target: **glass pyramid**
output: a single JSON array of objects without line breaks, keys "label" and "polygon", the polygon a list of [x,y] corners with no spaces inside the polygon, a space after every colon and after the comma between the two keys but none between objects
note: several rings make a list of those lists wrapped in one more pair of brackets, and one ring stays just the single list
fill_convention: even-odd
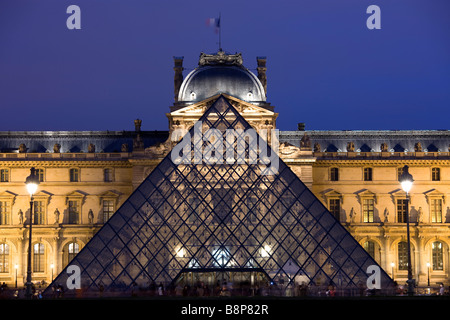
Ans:
[{"label": "glass pyramid", "polygon": [[[186,272],[248,272],[254,270],[264,275],[270,287],[276,287],[281,295],[302,282],[310,287],[310,292],[332,284],[344,295],[357,294],[361,288],[366,288],[369,266],[377,264],[280,158],[276,157],[277,171],[252,155],[266,148],[271,152],[265,140],[240,137],[240,144],[225,137],[231,128],[236,135],[254,130],[224,97],[220,96],[205,112],[199,121],[149,175],[44,292],[50,296],[52,286],[62,285],[67,295],[78,294],[85,296],[96,295],[101,291],[103,295],[126,296],[137,287],[144,291],[153,283],[174,286]],[[381,289],[388,288],[393,282],[380,267],[379,278]],[[79,290],[73,290],[74,267],[80,271]],[[204,134],[202,140],[191,139],[198,129]],[[217,160],[206,163],[205,153]],[[226,148],[219,144],[227,140]]]}]

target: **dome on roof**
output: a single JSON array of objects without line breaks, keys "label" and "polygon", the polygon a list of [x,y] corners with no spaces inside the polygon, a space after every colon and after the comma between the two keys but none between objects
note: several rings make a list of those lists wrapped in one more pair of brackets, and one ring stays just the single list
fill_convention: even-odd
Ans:
[{"label": "dome on roof", "polygon": [[230,55],[220,51],[214,55],[209,55],[202,53],[200,57],[199,66],[187,75],[180,87],[178,98],[178,102],[194,103],[208,98],[220,93],[224,93],[245,101],[252,103],[259,103],[267,101],[264,88],[257,76],[242,65],[242,59],[241,54]]}]

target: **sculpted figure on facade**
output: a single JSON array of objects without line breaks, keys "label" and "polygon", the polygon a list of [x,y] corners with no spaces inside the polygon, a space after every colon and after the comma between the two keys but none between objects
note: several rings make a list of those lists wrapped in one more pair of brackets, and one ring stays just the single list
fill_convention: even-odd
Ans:
[{"label": "sculpted figure on facade", "polygon": [[94,216],[92,209],[90,209],[88,213],[88,222],[89,224],[93,224]]},{"label": "sculpted figure on facade", "polygon": [[316,142],[315,144],[314,142],[314,147],[313,151],[316,152],[321,152],[321,146],[320,144]]},{"label": "sculpted figure on facade", "polygon": [[55,145],[54,143],[53,152],[56,153],[60,153],[61,145],[57,143]]},{"label": "sculpted figure on facade", "polygon": [[20,209],[19,208],[18,214],[19,224],[23,224],[23,211]]},{"label": "sculpted figure on facade", "polygon": [[59,224],[60,213],[58,209],[56,207],[56,210],[54,212],[55,224]]},{"label": "sculpted figure on facade", "polygon": [[94,153],[95,151],[95,145],[91,143],[88,145],[88,152],[90,153]]},{"label": "sculpted figure on facade", "polygon": [[355,151],[355,147],[353,142],[348,142],[347,145],[347,152],[353,152]]},{"label": "sculpted figure on facade", "polygon": [[305,132],[301,140],[300,141],[300,149],[303,150],[311,150],[311,142],[309,137],[306,132]]},{"label": "sculpted figure on facade", "polygon": [[414,148],[415,152],[422,152],[422,147],[420,142],[416,142]]},{"label": "sculpted figure on facade", "polygon": [[19,145],[19,153],[26,153],[27,149],[25,143],[24,145],[23,143]]},{"label": "sculpted figure on facade", "polygon": [[382,143],[381,146],[381,152],[388,152],[388,147],[387,143]]}]

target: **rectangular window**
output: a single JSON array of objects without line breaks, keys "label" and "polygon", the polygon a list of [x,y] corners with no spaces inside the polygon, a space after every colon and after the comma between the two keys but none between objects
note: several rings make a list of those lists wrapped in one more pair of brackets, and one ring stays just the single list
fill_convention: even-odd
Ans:
[{"label": "rectangular window", "polygon": [[397,199],[397,222],[400,223],[406,223],[407,221],[408,199]]},{"label": "rectangular window", "polygon": [[9,201],[0,201],[0,225],[6,225],[10,223],[10,205]]},{"label": "rectangular window", "polygon": [[79,180],[79,169],[73,168],[69,170],[70,174],[70,182],[78,182]]},{"label": "rectangular window", "polygon": [[434,223],[441,223],[442,221],[442,199],[431,199],[431,222]]},{"label": "rectangular window", "polygon": [[372,181],[372,168],[364,168],[364,181]]},{"label": "rectangular window", "polygon": [[9,182],[9,169],[0,169],[0,182]]},{"label": "rectangular window", "polygon": [[337,168],[331,168],[330,171],[330,180],[333,181],[339,181],[339,169]]},{"label": "rectangular window", "polygon": [[374,199],[363,199],[363,222],[374,222]]},{"label": "rectangular window", "polygon": [[397,180],[399,181],[401,176],[403,172],[403,168],[402,167],[398,167],[400,168],[397,168]]},{"label": "rectangular window", "polygon": [[329,210],[332,215],[339,221],[340,221],[340,199],[330,199],[329,202]]},{"label": "rectangular window", "polygon": [[9,271],[9,246],[5,243],[1,243],[0,246],[0,273],[8,273]]},{"label": "rectangular window", "polygon": [[33,212],[34,210],[33,224],[38,224],[40,225],[45,223],[45,212],[44,214],[45,208],[44,201],[34,201],[33,204],[34,208]]},{"label": "rectangular window", "polygon": [[443,247],[441,242],[436,242],[432,243],[432,259],[433,265],[432,263],[433,269],[434,270],[443,270]]},{"label": "rectangular window", "polygon": [[39,182],[43,182],[44,180],[44,169],[36,169],[36,175],[38,176],[39,180]]},{"label": "rectangular window", "polygon": [[112,182],[113,180],[113,170],[109,168],[105,169],[104,170],[104,182]]},{"label": "rectangular window", "polygon": [[33,272],[44,272],[44,266],[45,262],[44,255],[45,253],[44,248],[44,244],[40,243],[36,243],[34,246],[33,263]]},{"label": "rectangular window", "polygon": [[432,168],[432,181],[440,181],[440,168]]},{"label": "rectangular window", "polygon": [[69,215],[69,224],[78,224],[79,222],[80,210],[79,201],[77,200],[74,201],[70,200],[69,203],[68,211]]},{"label": "rectangular window", "polygon": [[114,200],[103,200],[103,221],[104,223],[110,219],[110,218],[114,213]]}]

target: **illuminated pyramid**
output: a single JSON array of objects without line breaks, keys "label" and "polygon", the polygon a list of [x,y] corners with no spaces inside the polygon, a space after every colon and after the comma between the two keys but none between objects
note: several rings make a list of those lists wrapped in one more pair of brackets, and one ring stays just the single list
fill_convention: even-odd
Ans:
[{"label": "illuminated pyramid", "polygon": [[[224,97],[220,96],[205,112],[199,121],[149,175],[52,283],[66,288],[66,296],[75,293],[71,288],[74,267],[80,271],[81,292],[86,295],[98,293],[101,287],[104,295],[128,295],[133,288],[146,288],[152,283],[173,285],[189,272],[246,272],[257,271],[282,292],[303,282],[311,287],[333,284],[344,294],[353,294],[366,285],[368,277],[368,266],[379,266],[280,158],[274,157],[269,146],[258,134],[249,137],[253,129]],[[393,282],[380,267],[378,283],[381,288],[388,288]],[[259,155],[264,149],[273,162],[269,163]],[[203,135],[201,139],[194,139],[196,129]],[[50,295],[51,285],[44,293]],[[235,139],[228,140],[230,131]]]}]

